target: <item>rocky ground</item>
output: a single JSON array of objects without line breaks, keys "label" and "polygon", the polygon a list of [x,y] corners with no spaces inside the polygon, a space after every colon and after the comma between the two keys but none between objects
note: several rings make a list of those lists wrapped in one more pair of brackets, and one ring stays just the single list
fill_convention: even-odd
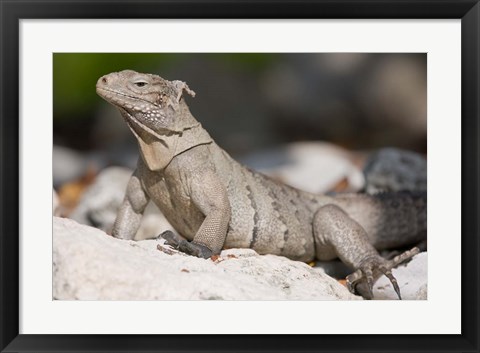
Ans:
[{"label": "rocky ground", "polygon": [[[117,240],[98,229],[80,224],[70,219],[54,217],[53,260],[53,298],[59,300],[357,300],[362,298],[353,295],[338,281],[329,276],[320,268],[314,268],[304,263],[273,255],[258,255],[255,251],[248,249],[234,249],[222,251],[220,255],[207,260],[181,254],[163,244],[163,240],[156,239],[136,241]],[[416,256],[410,263],[393,271],[399,283],[404,299],[427,299],[426,269],[427,255],[424,253]],[[381,278],[375,285],[374,294],[377,299],[397,299],[390,284]]]}]

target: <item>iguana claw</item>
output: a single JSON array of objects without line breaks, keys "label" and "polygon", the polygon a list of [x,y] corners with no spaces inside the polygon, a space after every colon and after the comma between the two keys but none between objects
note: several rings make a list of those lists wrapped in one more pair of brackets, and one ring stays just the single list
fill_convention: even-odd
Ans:
[{"label": "iguana claw", "polygon": [[176,234],[169,230],[167,230],[163,232],[156,238],[162,238],[165,240],[165,244],[168,245],[172,246],[173,248],[178,249],[178,247],[183,238],[180,237],[176,235]]},{"label": "iguana claw", "polygon": [[365,260],[358,270],[346,277],[347,288],[353,293],[362,295],[365,299],[373,299],[373,284],[381,275],[385,275],[390,281],[399,299],[402,300],[399,286],[397,281],[390,270],[396,267],[403,262],[411,258],[419,253],[419,249],[415,247],[395,257],[391,260],[386,260],[380,257],[374,257]]}]

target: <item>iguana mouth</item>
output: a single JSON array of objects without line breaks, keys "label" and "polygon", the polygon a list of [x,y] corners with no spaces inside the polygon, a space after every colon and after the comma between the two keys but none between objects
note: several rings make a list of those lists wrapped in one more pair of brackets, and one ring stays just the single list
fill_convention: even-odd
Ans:
[{"label": "iguana mouth", "polygon": [[172,134],[177,134],[182,132],[163,127],[155,127],[155,130],[134,116],[130,111],[135,111],[136,107],[135,103],[130,103],[125,100],[122,100],[121,97],[125,97],[132,100],[145,103],[161,108],[161,107],[145,99],[107,88],[97,86],[96,89],[98,94],[103,98],[119,109],[127,124],[133,129],[132,123],[134,124],[147,132],[160,139],[162,135],[164,136],[168,136]]},{"label": "iguana mouth", "polygon": [[[125,105],[128,107],[129,104],[133,110],[134,106],[134,105],[123,102],[116,101],[111,98],[115,96],[115,95],[129,98],[133,100],[144,102],[148,104],[152,105],[158,108],[162,108],[161,106],[151,102],[145,99],[135,96],[129,95],[125,93],[97,86],[96,88],[97,92],[100,96],[108,101],[112,100],[112,104],[113,103],[117,104],[122,103],[122,106]],[[112,93],[113,94],[103,94],[101,91]]]}]

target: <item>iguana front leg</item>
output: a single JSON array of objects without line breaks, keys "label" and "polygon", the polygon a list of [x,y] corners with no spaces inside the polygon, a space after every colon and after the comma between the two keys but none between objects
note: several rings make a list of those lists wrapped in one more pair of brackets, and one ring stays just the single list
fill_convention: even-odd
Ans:
[{"label": "iguana front leg", "polygon": [[142,186],[137,174],[137,170],[136,169],[128,183],[125,197],[115,220],[112,232],[112,235],[117,238],[130,240],[134,238],[139,228],[143,213],[149,201],[149,198]]},{"label": "iguana front leg", "polygon": [[231,216],[231,209],[226,188],[217,176],[212,171],[198,174],[190,184],[190,194],[191,200],[195,205],[206,217],[191,242],[184,240],[179,243],[178,249],[184,252],[198,257],[207,258],[220,252],[224,244]]},{"label": "iguana front leg", "polygon": [[366,232],[361,225],[354,220],[344,211],[339,207],[335,205],[326,205],[318,210],[315,215],[313,224],[317,257],[322,260],[329,260],[337,256],[345,263],[357,271],[347,277],[347,286],[351,292],[357,292],[367,299],[372,299],[373,295],[372,291],[374,282],[382,275],[385,275],[391,282],[400,300],[401,299],[400,290],[397,282],[390,270],[400,263],[414,256],[417,252],[413,250],[404,253],[389,261],[381,257],[376,250],[370,243]]}]

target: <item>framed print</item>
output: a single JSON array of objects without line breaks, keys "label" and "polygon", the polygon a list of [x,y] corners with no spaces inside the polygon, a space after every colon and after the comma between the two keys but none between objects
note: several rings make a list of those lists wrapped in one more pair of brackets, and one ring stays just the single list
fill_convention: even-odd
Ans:
[{"label": "framed print", "polygon": [[2,1],[1,188],[1,317],[0,346],[2,352],[51,351],[161,351],[289,351],[425,351],[478,352],[478,170],[479,24],[480,6],[477,1],[350,1],[334,3],[320,0],[307,2],[163,1],[34,1],[28,2]]}]

